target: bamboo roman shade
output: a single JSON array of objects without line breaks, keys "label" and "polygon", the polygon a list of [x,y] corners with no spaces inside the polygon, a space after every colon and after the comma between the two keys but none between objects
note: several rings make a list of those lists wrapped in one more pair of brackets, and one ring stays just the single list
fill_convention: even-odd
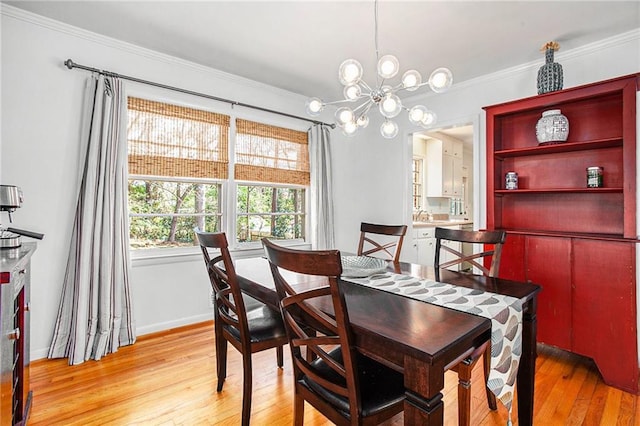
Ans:
[{"label": "bamboo roman shade", "polygon": [[140,175],[224,179],[228,178],[228,152],[230,116],[196,109],[137,98],[128,97],[128,153],[129,173]]},{"label": "bamboo roman shade", "polygon": [[307,133],[246,120],[238,119],[236,122],[237,132],[235,148],[235,179],[248,181],[305,185],[310,185],[308,138]]}]

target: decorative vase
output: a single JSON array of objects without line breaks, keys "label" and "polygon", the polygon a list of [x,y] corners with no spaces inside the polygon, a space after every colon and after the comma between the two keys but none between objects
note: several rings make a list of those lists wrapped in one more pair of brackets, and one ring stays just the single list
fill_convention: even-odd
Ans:
[{"label": "decorative vase", "polygon": [[540,144],[550,144],[563,142],[567,140],[569,131],[569,123],[567,117],[561,114],[561,110],[557,109],[549,110],[543,112],[541,117],[536,124],[536,135],[537,139]]},{"label": "decorative vase", "polygon": [[538,70],[537,81],[537,88],[538,94],[542,94],[560,90],[563,88],[563,71],[562,66],[558,63],[554,62],[554,52],[559,49],[559,44],[556,42],[548,42],[540,49],[545,52],[545,64]]}]

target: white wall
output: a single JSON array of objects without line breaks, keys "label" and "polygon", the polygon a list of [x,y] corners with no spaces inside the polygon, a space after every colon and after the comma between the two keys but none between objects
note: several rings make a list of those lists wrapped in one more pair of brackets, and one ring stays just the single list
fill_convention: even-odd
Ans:
[{"label": "white wall", "polygon": [[[3,4],[1,22],[2,54],[2,119],[0,161],[0,183],[20,186],[24,194],[24,204],[14,215],[14,227],[45,233],[32,260],[31,349],[32,360],[46,356],[58,308],[76,203],[80,163],[79,131],[84,82],[90,74],[80,70],[69,70],[62,64],[68,57],[80,64],[179,87],[297,115],[304,114],[305,97],[109,39],[30,14]],[[200,254],[178,258],[133,261],[131,281],[137,330],[141,334],[212,318],[212,312],[208,305],[209,285]],[[303,131],[310,127],[308,122],[293,120],[195,97],[126,82],[131,94],[147,94],[252,119],[262,119],[276,125],[289,125]],[[7,216],[1,216],[0,223],[6,226]]]},{"label": "white wall", "polygon": [[[2,5],[2,121],[0,155],[0,183],[20,185],[25,195],[23,207],[14,214],[15,227],[46,233],[32,261],[32,319],[31,354],[34,359],[46,356],[58,306],[73,218],[78,181],[80,113],[85,72],[65,69],[62,62],[68,58],[82,64],[299,115],[304,115],[303,97],[91,34]],[[335,130],[332,135],[337,248],[350,251],[356,250],[360,222],[411,223],[410,185],[411,133],[415,130],[406,119],[398,120],[402,130],[394,140],[382,139],[378,130],[380,122],[373,119],[368,129],[350,139]],[[202,320],[211,316],[208,306],[208,282],[199,256],[137,261],[133,264],[132,279],[135,315],[139,334]],[[446,94],[415,97],[415,102],[424,103],[437,112],[440,125],[477,120],[474,153],[475,189],[475,221],[484,223],[484,123],[482,106],[535,95],[537,70],[543,63],[542,54],[540,61],[456,85]],[[556,58],[564,67],[565,88],[640,71],[640,31],[577,50],[557,53]],[[227,105],[216,105],[184,95],[184,102],[232,112]],[[133,91],[144,92],[150,88],[132,87]]]}]

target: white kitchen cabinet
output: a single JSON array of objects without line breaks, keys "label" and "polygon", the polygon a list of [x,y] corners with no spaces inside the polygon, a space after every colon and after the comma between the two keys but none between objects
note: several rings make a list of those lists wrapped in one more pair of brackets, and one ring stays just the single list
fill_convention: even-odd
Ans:
[{"label": "white kitchen cabinet", "polygon": [[427,182],[426,187],[426,193],[427,197],[458,197],[462,196],[463,159],[463,151],[462,142],[458,141],[449,140],[429,139],[426,144],[427,148],[426,167]]},{"label": "white kitchen cabinet", "polygon": [[435,244],[434,227],[421,227],[414,229],[410,253],[407,259],[409,262],[429,266],[433,266],[435,253]]}]

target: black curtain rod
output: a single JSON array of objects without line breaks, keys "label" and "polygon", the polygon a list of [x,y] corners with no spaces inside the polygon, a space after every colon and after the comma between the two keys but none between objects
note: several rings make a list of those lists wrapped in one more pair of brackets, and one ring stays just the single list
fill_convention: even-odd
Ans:
[{"label": "black curtain rod", "polygon": [[189,90],[154,82],[99,69],[86,66],[75,63],[70,59],[68,59],[63,63],[69,70],[76,68],[97,73],[108,76],[116,77],[139,83],[145,84],[170,90],[227,103],[238,106],[245,107],[284,116],[317,124],[325,125],[335,129],[335,124],[330,124],[282,112],[231,100]]}]

